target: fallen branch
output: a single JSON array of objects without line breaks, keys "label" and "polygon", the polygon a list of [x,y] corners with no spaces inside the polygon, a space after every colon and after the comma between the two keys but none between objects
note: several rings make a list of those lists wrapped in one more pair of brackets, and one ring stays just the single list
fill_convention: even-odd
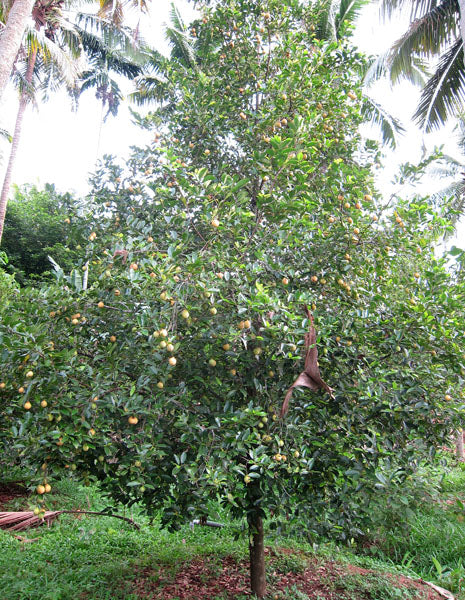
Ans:
[{"label": "fallen branch", "polygon": [[8,531],[20,531],[42,525],[45,523],[49,524],[62,514],[70,514],[89,515],[113,517],[127,522],[139,530],[140,526],[130,518],[119,515],[104,512],[77,510],[69,510],[47,511],[41,515],[35,515],[33,511],[5,512],[0,512],[0,529]]}]

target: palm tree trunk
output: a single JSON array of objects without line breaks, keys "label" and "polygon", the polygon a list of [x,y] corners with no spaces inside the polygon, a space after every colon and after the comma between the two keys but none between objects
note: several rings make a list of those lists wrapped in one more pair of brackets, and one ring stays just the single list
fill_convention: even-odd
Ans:
[{"label": "palm tree trunk", "polygon": [[458,0],[460,17],[460,32],[462,40],[462,45],[464,49],[464,58],[465,56],[465,0]]},{"label": "palm tree trunk", "polygon": [[31,14],[35,0],[15,0],[10,10],[5,27],[2,32],[0,40],[0,100],[10,78],[14,63],[19,50],[26,26],[27,20]]},{"label": "palm tree trunk", "polygon": [[[3,231],[7,205],[14,165],[16,160],[20,137],[23,119],[26,107],[29,101],[29,95],[26,89],[22,94],[20,100],[11,147],[9,159],[0,196],[0,242],[1,242]],[[29,86],[32,82],[33,74],[38,50],[34,50],[28,60],[28,65],[25,80]]]}]

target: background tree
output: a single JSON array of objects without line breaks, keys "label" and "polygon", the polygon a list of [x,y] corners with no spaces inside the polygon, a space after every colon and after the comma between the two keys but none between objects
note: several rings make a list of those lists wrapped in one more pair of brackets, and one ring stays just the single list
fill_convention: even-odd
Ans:
[{"label": "background tree", "polygon": [[83,236],[86,226],[86,222],[83,216],[83,205],[69,194],[58,194],[53,185],[46,185],[44,190],[40,190],[33,186],[24,186],[15,190],[15,194],[10,203],[5,222],[5,230],[2,242],[2,249],[8,257],[8,270],[16,275],[16,280],[22,283],[31,282],[31,278],[37,278],[53,269],[49,256],[67,271],[72,268],[79,254],[80,246],[84,240]]},{"label": "background tree", "polygon": [[[422,197],[406,203],[396,197],[386,208],[373,187],[371,167],[379,159],[376,144],[359,139],[361,70],[366,60],[345,42],[321,41],[314,36],[315,7],[294,2],[245,0],[205,7],[202,17],[190,26],[190,35],[203,43],[196,69],[174,62],[169,72],[169,113],[162,107],[148,116],[143,125],[154,128],[154,143],[133,153],[123,169],[108,159],[94,175],[89,207],[94,219],[87,232],[89,243],[70,275],[57,268],[57,284],[23,291],[14,296],[0,323],[4,344],[0,369],[4,450],[31,473],[31,485],[48,483],[67,470],[86,481],[97,479],[112,498],[130,505],[138,501],[148,512],[161,511],[161,524],[175,529],[193,515],[207,517],[213,497],[244,523],[250,542],[251,589],[261,598],[265,595],[264,529],[305,513],[309,530],[348,539],[361,535],[372,492],[388,472],[404,479],[448,437],[456,414],[455,394],[464,364],[460,343],[463,327],[463,292],[432,249],[449,222]],[[285,396],[304,368],[305,337],[315,322],[320,377],[333,389],[295,389],[287,411],[282,409]],[[402,178],[417,175],[412,165],[404,167]],[[38,502],[47,507],[47,494],[38,494]]]}]

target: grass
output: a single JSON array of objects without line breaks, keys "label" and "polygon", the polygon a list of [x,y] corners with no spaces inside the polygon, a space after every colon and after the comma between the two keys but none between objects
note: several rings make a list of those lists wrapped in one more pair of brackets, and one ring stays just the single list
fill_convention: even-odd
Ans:
[{"label": "grass", "polygon": [[465,598],[465,471],[462,464],[450,469],[443,478],[430,481],[432,491],[437,486],[438,493],[420,498],[407,509],[388,516],[384,523],[378,516],[378,529],[373,532],[372,543],[367,550],[360,549],[364,555],[371,556],[386,564],[397,565],[404,570],[433,582],[454,592],[458,598]]},{"label": "grass", "polygon": [[[110,517],[81,517],[64,515],[50,528],[43,527],[23,533],[25,537],[38,539],[32,543],[22,543],[8,533],[0,532],[0,587],[2,600],[138,600],[131,585],[135,571],[145,571],[147,585],[161,577],[174,576],[182,563],[196,557],[204,557],[208,575],[218,573],[221,557],[232,556],[238,561],[247,558],[247,539],[234,540],[235,525],[219,529],[186,526],[174,534],[158,528],[157,519],[153,525],[135,509],[125,513],[121,507],[117,512],[133,518],[142,525],[139,532],[129,524]],[[388,577],[378,572],[398,572],[432,581],[455,592],[457,600],[465,600],[465,471],[460,466],[451,470],[440,483],[436,482],[439,494],[420,501],[411,502],[407,510],[398,509],[398,514],[384,510],[381,503],[369,543],[357,548],[337,548],[333,543],[322,544],[315,555],[315,547],[301,539],[267,538],[274,546],[273,568],[269,569],[270,581],[286,573],[303,574],[310,560],[337,560],[340,565],[354,565],[376,571],[362,575],[342,570],[339,578],[333,574],[327,583],[330,589],[343,590],[337,597],[343,599],[408,600],[408,590],[399,591]],[[103,510],[106,505],[95,489],[82,487],[70,480],[55,484],[50,508]],[[288,590],[280,590],[279,600],[307,600],[305,593],[289,585]],[[10,509],[24,508],[24,500],[15,499]],[[212,519],[227,522],[227,516],[219,511]],[[221,600],[218,596],[208,600]]]},{"label": "grass", "polygon": [[[232,536],[207,528],[196,528],[192,530],[188,525],[178,532],[170,533],[148,524],[148,520],[138,514],[134,519],[142,525],[140,532],[130,525],[110,517],[88,517],[78,518],[63,514],[51,528],[42,527],[25,533],[28,538],[38,538],[37,542],[20,544],[11,534],[0,531],[0,550],[1,600],[65,600],[69,599],[114,600],[132,600],[124,581],[131,576],[136,562],[139,567],[153,565],[155,556],[158,563],[176,568],[178,564],[195,556],[210,555],[221,556],[226,555],[245,556],[246,547],[244,542],[234,542]],[[55,485],[56,492],[51,498],[51,503],[54,507],[102,510],[105,506],[94,488],[83,488],[72,482],[63,481]]]}]

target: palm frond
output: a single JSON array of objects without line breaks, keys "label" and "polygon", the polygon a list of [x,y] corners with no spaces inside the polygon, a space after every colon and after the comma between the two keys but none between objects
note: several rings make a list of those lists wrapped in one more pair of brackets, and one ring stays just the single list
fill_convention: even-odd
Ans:
[{"label": "palm frond", "polygon": [[314,6],[314,10],[315,18],[314,16],[315,33],[316,37],[321,40],[335,40],[337,37],[336,25],[335,23],[338,10],[337,5],[333,0],[319,0]]},{"label": "palm frond", "polygon": [[430,58],[443,51],[456,39],[457,29],[457,21],[456,0],[444,0],[441,4],[422,17],[413,21],[404,35],[392,45],[388,60],[391,80],[394,84],[403,77],[415,82],[418,78],[418,59]]},{"label": "palm frond", "polygon": [[450,117],[463,110],[465,101],[465,70],[462,40],[459,38],[453,45],[442,57],[434,74],[427,83],[422,92],[419,104],[413,118],[425,131],[429,132],[439,127]]},{"label": "palm frond", "polygon": [[397,11],[398,12],[406,8],[410,8],[410,20],[413,20],[422,16],[428,13],[436,7],[438,3],[437,0],[382,0],[380,7],[381,16],[382,15],[389,18]]},{"label": "palm frond", "polygon": [[128,96],[130,101],[140,106],[155,102],[161,103],[166,101],[170,96],[170,87],[168,81],[164,78],[153,75],[145,75],[137,78],[136,85],[137,89]]},{"label": "palm frond", "polygon": [[461,161],[449,155],[443,155],[441,158],[431,165],[428,169],[428,176],[444,178],[449,177],[455,177],[462,172],[465,168],[464,161]]},{"label": "palm frond", "polygon": [[12,137],[10,133],[6,130],[0,127],[0,138],[6,139],[7,141],[11,143],[12,139]]},{"label": "palm frond", "polygon": [[405,132],[405,129],[399,120],[386,111],[382,106],[370,97],[365,95],[364,100],[361,107],[362,115],[366,121],[381,129],[382,139],[382,143],[390,146],[394,149],[397,145],[397,138]]},{"label": "palm frond", "polygon": [[172,2],[170,12],[170,25],[165,26],[165,37],[171,46],[171,54],[172,58],[178,59],[188,67],[195,69],[197,68],[197,58],[192,44],[190,40],[185,26],[181,16],[176,6]]},{"label": "palm frond", "polygon": [[[365,87],[369,87],[375,82],[387,76],[390,72],[390,67],[389,60],[391,51],[389,50],[376,57],[370,59],[367,63],[365,69],[361,71],[362,80]],[[413,57],[407,79],[412,83],[421,87],[425,84],[430,76],[428,68],[428,63],[424,60],[418,57]]]},{"label": "palm frond", "polygon": [[339,9],[335,17],[335,28],[338,39],[343,37],[348,25],[352,25],[358,17],[362,9],[370,0],[340,0]]},{"label": "palm frond", "polygon": [[64,50],[57,44],[46,36],[42,30],[37,33],[37,38],[39,50],[39,56],[43,59],[43,66],[52,65],[56,72],[59,73],[61,79],[68,85],[73,86],[79,75],[79,68],[77,60],[65,50]]},{"label": "palm frond", "polygon": [[137,41],[134,38],[134,30],[125,27],[117,28],[109,21],[96,15],[81,12],[76,15],[74,28],[81,34],[93,35],[100,40],[103,45],[114,48],[115,47],[128,54],[134,54],[145,47],[145,42],[138,34]]}]

